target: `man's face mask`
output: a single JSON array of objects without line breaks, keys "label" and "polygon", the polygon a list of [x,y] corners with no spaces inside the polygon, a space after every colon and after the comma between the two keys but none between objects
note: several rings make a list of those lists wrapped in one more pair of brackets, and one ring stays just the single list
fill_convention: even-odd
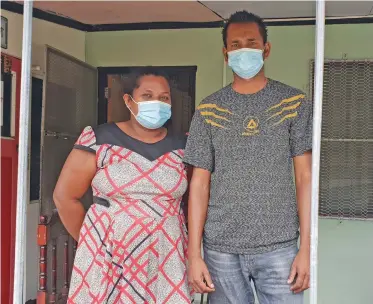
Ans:
[{"label": "man's face mask", "polygon": [[228,52],[228,65],[231,67],[235,74],[244,79],[250,79],[254,77],[259,73],[262,68],[264,63],[263,56],[263,50],[257,49],[244,48]]}]

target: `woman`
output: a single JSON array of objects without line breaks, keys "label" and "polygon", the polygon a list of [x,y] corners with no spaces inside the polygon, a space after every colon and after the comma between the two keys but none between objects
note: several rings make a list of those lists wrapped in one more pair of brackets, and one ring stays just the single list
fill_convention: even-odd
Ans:
[{"label": "woman", "polygon": [[[132,116],[129,121],[102,125],[96,128],[86,127],[76,143],[63,168],[54,193],[54,199],[62,221],[68,231],[79,242],[73,268],[68,303],[172,303],[176,304],[191,303],[191,296],[186,277],[186,259],[187,249],[185,221],[181,206],[182,197],[187,189],[186,170],[182,162],[185,138],[172,136],[163,126],[171,115],[171,95],[168,80],[161,74],[145,70],[135,76],[132,88],[124,94],[123,99]],[[86,214],[79,200],[86,192],[90,185],[93,190],[93,204]]]}]

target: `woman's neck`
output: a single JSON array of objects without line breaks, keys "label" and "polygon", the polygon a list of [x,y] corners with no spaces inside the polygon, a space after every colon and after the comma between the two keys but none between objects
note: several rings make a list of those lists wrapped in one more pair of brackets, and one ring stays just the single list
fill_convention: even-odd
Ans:
[{"label": "woman's neck", "polygon": [[129,135],[143,141],[151,143],[152,142],[156,142],[165,137],[167,133],[167,129],[165,128],[159,128],[154,130],[145,128],[138,123],[137,121],[132,118],[126,123],[126,124],[125,128],[128,133],[131,133]]}]

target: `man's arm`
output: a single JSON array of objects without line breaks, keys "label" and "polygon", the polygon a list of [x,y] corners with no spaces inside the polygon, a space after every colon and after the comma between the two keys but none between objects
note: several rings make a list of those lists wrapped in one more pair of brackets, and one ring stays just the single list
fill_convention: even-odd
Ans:
[{"label": "man's arm", "polygon": [[188,216],[188,233],[189,239],[188,244],[189,266],[189,280],[196,292],[203,293],[215,291],[206,265],[201,256],[201,248],[202,236],[206,218],[208,206],[210,190],[210,183],[211,173],[207,170],[199,168],[193,168],[192,176],[189,189]]},{"label": "man's arm", "polygon": [[188,278],[189,282],[195,291],[201,293],[212,292],[214,288],[206,265],[202,258],[201,249],[202,236],[206,218],[209,200],[211,171],[214,172],[214,150],[212,140],[211,125],[207,124],[198,107],[193,117],[186,146],[185,153],[183,161],[188,165],[191,170],[191,179],[189,187],[188,214],[188,237],[189,241],[188,248],[189,259],[188,272]]},{"label": "man's arm", "polygon": [[311,189],[312,167],[312,152],[308,152],[303,155],[294,158],[295,179],[297,199],[298,213],[300,225],[300,250],[310,250],[310,231],[311,209]]},{"label": "man's arm", "polygon": [[309,151],[302,155],[294,157],[294,165],[296,189],[298,211],[300,226],[300,246],[298,254],[294,261],[291,271],[288,283],[292,285],[291,290],[298,293],[309,288],[310,268],[310,232],[311,210],[311,188],[312,166],[312,153]]},{"label": "man's arm", "polygon": [[190,184],[189,196],[188,209],[188,216],[189,246],[188,244],[190,258],[197,257],[201,257],[201,248],[202,236],[206,218],[209,198],[210,186],[210,181],[211,173],[206,170],[198,168],[193,168],[192,176]]}]

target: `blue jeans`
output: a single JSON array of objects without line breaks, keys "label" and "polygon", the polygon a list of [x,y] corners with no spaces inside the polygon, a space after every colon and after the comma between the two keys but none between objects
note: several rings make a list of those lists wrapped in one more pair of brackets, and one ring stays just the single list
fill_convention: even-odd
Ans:
[{"label": "blue jeans", "polygon": [[290,290],[290,286],[287,282],[290,273],[290,269],[298,250],[296,245],[266,253],[251,255],[245,255],[222,253],[204,248],[204,258],[210,273],[216,291],[209,295],[209,304],[254,304],[255,300],[254,293],[251,286],[252,281],[255,287],[256,293],[260,304],[303,304],[303,293],[299,294],[295,294]]}]

